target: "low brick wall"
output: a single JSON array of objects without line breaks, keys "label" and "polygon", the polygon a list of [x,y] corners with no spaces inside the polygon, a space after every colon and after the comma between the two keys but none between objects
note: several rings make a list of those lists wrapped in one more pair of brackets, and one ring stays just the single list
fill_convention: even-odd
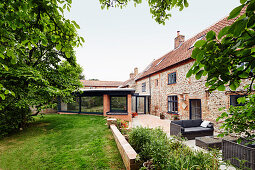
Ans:
[{"label": "low brick wall", "polygon": [[56,113],[61,114],[74,115],[78,114],[77,115],[79,114],[80,115],[93,115],[98,116],[102,116],[104,115],[97,114],[93,114],[79,113],[65,112],[58,112]]},{"label": "low brick wall", "polygon": [[114,124],[110,125],[110,128],[112,132],[116,142],[118,148],[122,158],[125,166],[127,170],[134,170],[139,169],[138,165],[135,161],[137,154],[136,152],[127,141],[123,135],[120,132]]},{"label": "low brick wall", "polygon": [[107,115],[107,117],[112,118],[114,118],[123,120],[130,121],[128,122],[132,121],[132,117],[129,113],[129,115]]},{"label": "low brick wall", "polygon": [[79,114],[77,113],[65,112],[56,112],[59,114],[69,114],[67,115],[71,114],[69,115],[75,114]]}]

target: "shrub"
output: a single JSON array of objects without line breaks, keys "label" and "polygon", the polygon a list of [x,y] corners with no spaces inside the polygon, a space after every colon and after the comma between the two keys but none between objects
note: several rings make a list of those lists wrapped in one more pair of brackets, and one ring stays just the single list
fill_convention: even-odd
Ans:
[{"label": "shrub", "polygon": [[218,151],[215,151],[215,150],[208,153],[206,153],[202,151],[193,151],[192,149],[187,146],[182,146],[184,147],[180,147],[175,150],[171,150],[171,151],[169,154],[169,160],[167,163],[166,168],[169,169],[177,170],[182,169],[210,169],[215,170],[219,169],[219,158],[218,160],[219,155]]},{"label": "shrub", "polygon": [[141,127],[137,127],[132,130],[129,134],[129,142],[139,155],[141,162],[145,162],[151,159],[156,170],[157,169],[169,169],[173,170],[186,169],[212,169],[216,170],[219,166],[219,160],[217,159],[219,155],[218,152],[213,151],[208,153],[204,153],[200,151],[194,151],[180,141],[175,139],[169,139],[163,131],[160,128],[154,129],[145,128]]},{"label": "shrub", "polygon": [[20,130],[20,128],[24,128],[28,122],[32,120],[31,116],[31,112],[29,107],[18,107],[12,104],[9,105],[2,110],[0,112],[0,138],[10,133]]},{"label": "shrub", "polygon": [[168,155],[170,151],[170,142],[168,139],[166,135],[162,130],[158,128],[154,129],[145,128],[141,127],[137,127],[132,130],[129,134],[129,142],[133,148],[137,151],[140,157],[141,161],[145,162],[146,161],[152,159],[153,159],[154,166],[155,165],[163,168],[165,164],[166,165],[168,157]]}]

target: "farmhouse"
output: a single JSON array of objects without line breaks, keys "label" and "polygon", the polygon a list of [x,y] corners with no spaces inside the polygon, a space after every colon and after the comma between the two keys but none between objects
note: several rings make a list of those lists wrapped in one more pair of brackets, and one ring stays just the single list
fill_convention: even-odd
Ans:
[{"label": "farmhouse", "polygon": [[215,121],[222,111],[218,109],[223,107],[227,108],[231,105],[238,105],[237,99],[246,93],[240,90],[243,86],[236,91],[231,91],[228,87],[226,91],[215,91],[210,93],[205,85],[206,76],[196,81],[194,76],[186,79],[186,74],[192,66],[195,60],[191,58],[192,51],[196,42],[205,38],[206,33],[212,30],[217,33],[224,27],[230,25],[234,22],[234,19],[230,20],[226,17],[208,28],[202,31],[193,37],[185,41],[185,36],[181,35],[179,31],[177,31],[177,36],[174,40],[174,49],[165,55],[155,60],[147,66],[148,67],[135,78],[136,91],[135,93],[139,96],[148,96],[148,101],[150,113],[158,116],[163,112],[170,120],[173,115],[178,115],[182,119],[205,119],[216,123]]},{"label": "farmhouse", "polygon": [[243,89],[244,83],[237,91],[232,91],[228,88],[224,91],[217,91],[210,92],[206,86],[205,88],[206,76],[198,80],[194,77],[186,78],[187,73],[195,61],[191,56],[194,45],[198,40],[205,39],[206,33],[212,30],[217,33],[224,27],[232,24],[236,19],[227,20],[227,16],[215,24],[202,31],[193,37],[185,41],[185,36],[180,34],[180,31],[177,31],[177,36],[174,40],[174,49],[163,56],[151,62],[143,71],[139,73],[137,68],[130,74],[130,78],[124,82],[110,81],[102,81],[80,80],[83,84],[82,93],[76,94],[76,103],[66,104],[60,101],[58,108],[58,113],[74,113],[97,114],[101,114],[105,116],[120,118],[127,120],[131,120],[131,113],[136,112],[139,114],[150,114],[158,116],[162,113],[165,114],[168,119],[172,119],[173,115],[177,116],[181,119],[205,119],[215,123],[216,118],[221,114],[220,108],[225,107],[226,109],[231,105],[238,105],[237,100],[240,96],[246,95],[244,91],[238,90]]}]

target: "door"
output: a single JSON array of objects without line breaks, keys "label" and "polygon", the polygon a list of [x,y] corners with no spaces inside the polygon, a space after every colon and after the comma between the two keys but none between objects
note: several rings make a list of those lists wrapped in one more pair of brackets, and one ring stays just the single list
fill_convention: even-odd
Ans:
[{"label": "door", "polygon": [[139,114],[146,114],[146,97],[142,96],[137,96],[136,99],[136,112]]},{"label": "door", "polygon": [[189,104],[190,102],[190,119],[200,119],[202,118],[201,111],[201,99],[190,99]]}]

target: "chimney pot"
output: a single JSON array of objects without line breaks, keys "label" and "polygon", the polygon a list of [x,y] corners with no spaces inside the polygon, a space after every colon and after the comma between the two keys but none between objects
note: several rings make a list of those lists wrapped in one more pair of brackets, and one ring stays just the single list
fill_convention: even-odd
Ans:
[{"label": "chimney pot", "polygon": [[131,79],[135,77],[134,73],[130,73],[130,79]]},{"label": "chimney pot", "polygon": [[185,36],[184,35],[180,35],[180,31],[177,31],[177,36],[174,40],[174,49],[179,48],[177,47],[181,47],[180,46],[185,40]]},{"label": "chimney pot", "polygon": [[138,75],[138,68],[136,66],[134,69],[134,77]]},{"label": "chimney pot", "polygon": [[177,38],[180,34],[180,31],[177,31]]}]

